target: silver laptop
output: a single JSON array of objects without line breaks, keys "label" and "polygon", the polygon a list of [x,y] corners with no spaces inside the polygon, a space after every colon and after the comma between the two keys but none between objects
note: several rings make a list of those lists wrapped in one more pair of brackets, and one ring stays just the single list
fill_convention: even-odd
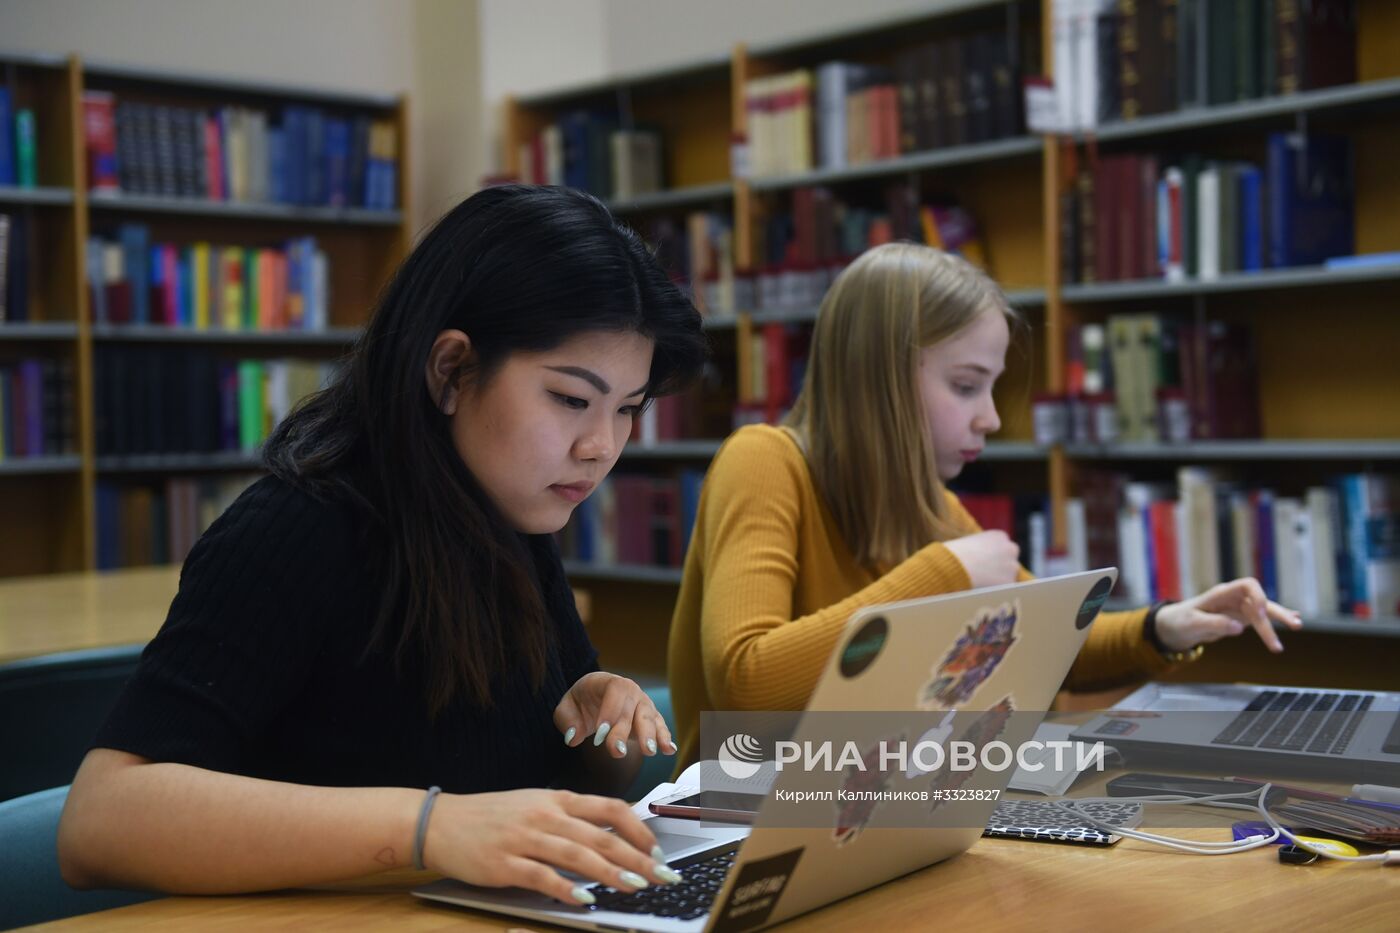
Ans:
[{"label": "silver laptop", "polygon": [[1101,741],[1121,751],[1130,764],[1153,761],[1195,771],[1216,771],[1261,778],[1286,775],[1326,778],[1351,783],[1400,783],[1400,693],[1250,685],[1153,683],[1146,685],[1078,729],[1070,737],[1082,741]]},{"label": "silver laptop", "polygon": [[[683,882],[628,893],[593,885],[598,902],[588,907],[566,905],[530,891],[473,887],[446,879],[413,891],[422,898],[526,919],[585,929],[664,931],[728,931],[761,929],[963,852],[976,841],[1015,768],[979,767],[957,776],[957,807],[894,803],[844,810],[827,804],[832,816],[826,825],[795,825],[781,802],[799,789],[811,791],[824,780],[839,788],[847,777],[791,768],[778,771],[751,827],[655,817],[647,821]],[[918,728],[929,721],[928,710],[949,711],[973,724],[957,735],[990,735],[1014,748],[1031,737],[1060,686],[1117,576],[1108,569],[861,609],[849,621],[796,728],[793,740],[800,743],[821,735],[816,712],[873,711]],[[930,788],[930,772],[894,770],[886,783],[890,788]],[[999,713],[996,733],[984,728],[992,712]]]}]

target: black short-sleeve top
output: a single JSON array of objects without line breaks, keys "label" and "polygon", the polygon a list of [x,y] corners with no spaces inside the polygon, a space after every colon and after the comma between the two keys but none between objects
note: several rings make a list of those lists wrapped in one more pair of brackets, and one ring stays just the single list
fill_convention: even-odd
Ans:
[{"label": "black short-sleeve top", "polygon": [[509,671],[492,684],[493,705],[480,708],[464,689],[446,709],[430,717],[415,662],[398,671],[388,650],[367,651],[380,600],[366,545],[366,521],[347,505],[324,501],[271,475],[256,482],[211,526],[188,555],[165,623],[148,647],[94,744],[149,758],[267,779],[326,786],[438,786],[456,794],[550,785],[564,765],[565,747],[551,715],[568,686],[597,666],[597,657],[583,629],[552,538],[522,535],[522,543],[533,562],[555,636],[542,689],[535,691],[525,670]]}]

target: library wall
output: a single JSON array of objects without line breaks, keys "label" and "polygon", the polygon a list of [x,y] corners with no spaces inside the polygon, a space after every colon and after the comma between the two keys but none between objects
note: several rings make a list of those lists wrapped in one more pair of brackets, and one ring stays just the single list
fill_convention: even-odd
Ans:
[{"label": "library wall", "polygon": [[192,0],[179,4],[150,0],[129,0],[118,5],[96,0],[6,0],[0,7],[0,42],[5,49],[62,54],[76,53],[86,60],[355,92],[409,94],[413,137],[409,142],[411,227],[416,230],[475,188],[482,171],[479,123],[481,92],[476,0],[300,0],[294,4],[270,0]]}]

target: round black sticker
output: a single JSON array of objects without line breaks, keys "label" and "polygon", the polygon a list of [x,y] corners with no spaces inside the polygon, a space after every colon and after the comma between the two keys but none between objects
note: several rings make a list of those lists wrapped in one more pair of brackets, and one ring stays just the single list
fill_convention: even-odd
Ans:
[{"label": "round black sticker", "polygon": [[1089,626],[1097,616],[1112,589],[1113,584],[1111,578],[1105,576],[1096,583],[1081,605],[1077,613],[1075,624],[1077,629],[1081,630]]},{"label": "round black sticker", "polygon": [[854,678],[866,670],[882,650],[888,631],[888,623],[884,617],[876,616],[866,621],[850,639],[843,650],[840,661],[840,671],[846,678]]}]

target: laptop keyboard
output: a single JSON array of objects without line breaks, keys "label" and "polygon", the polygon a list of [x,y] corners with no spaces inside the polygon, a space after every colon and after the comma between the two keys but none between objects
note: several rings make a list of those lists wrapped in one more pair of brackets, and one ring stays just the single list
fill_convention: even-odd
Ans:
[{"label": "laptop keyboard", "polygon": [[1213,744],[1334,755],[1344,755],[1365,713],[1372,705],[1376,696],[1303,691],[1269,690],[1262,692],[1212,740]]},{"label": "laptop keyboard", "polygon": [[603,910],[689,920],[703,916],[710,910],[737,855],[739,844],[735,843],[716,852],[706,852],[670,864],[683,875],[683,882],[671,885],[655,885],[636,891],[597,886],[591,889],[597,902],[589,906],[588,910]]}]

